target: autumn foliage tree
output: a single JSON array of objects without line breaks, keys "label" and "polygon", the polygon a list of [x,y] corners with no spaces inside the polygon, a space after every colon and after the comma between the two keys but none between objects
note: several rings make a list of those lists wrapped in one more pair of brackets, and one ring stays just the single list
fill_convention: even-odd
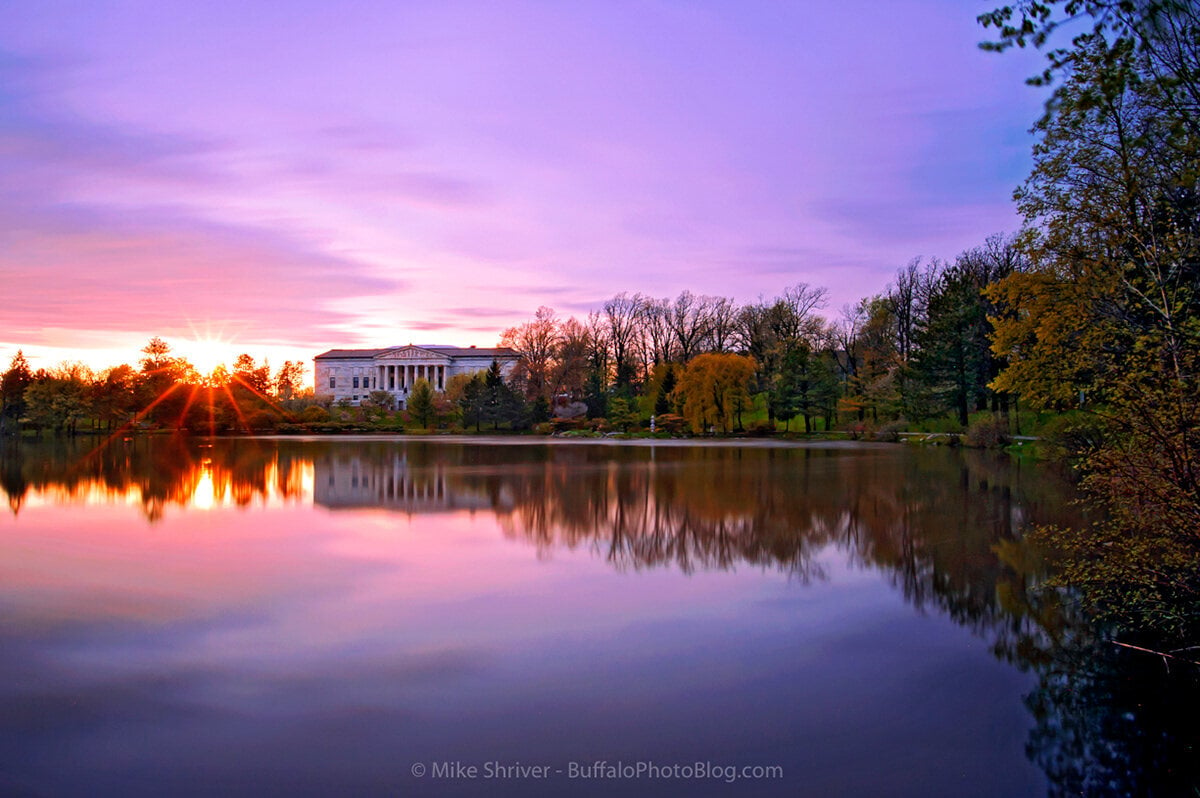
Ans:
[{"label": "autumn foliage tree", "polygon": [[543,306],[538,308],[534,319],[505,331],[501,338],[500,345],[515,349],[520,355],[510,379],[513,385],[524,393],[525,399],[532,400],[539,398],[550,400],[556,388],[556,366],[561,362],[562,334],[554,309]]},{"label": "autumn foliage tree", "polygon": [[1080,589],[1096,610],[1125,627],[1195,641],[1200,634],[1200,352],[1200,24],[1200,12],[1193,3],[1162,1],[1145,3],[1094,2],[1036,3],[1025,7],[1021,25],[1012,24],[1013,9],[1000,9],[984,21],[1001,25],[1001,46],[1028,38],[1039,44],[1052,32],[1057,12],[1091,14],[1096,27],[1075,39],[1071,48],[1054,51],[1045,78],[1062,77],[1050,110],[1036,128],[1035,169],[1016,196],[1027,224],[1021,241],[1031,263],[990,289],[987,294],[1005,308],[996,314],[995,352],[1010,363],[993,383],[996,389],[1019,392],[1035,404],[1091,410],[1104,438],[1085,460],[1086,486],[1109,509],[1110,519],[1083,530],[1048,532],[1045,536],[1063,556],[1064,581]]},{"label": "autumn foliage tree", "polygon": [[751,404],[750,388],[757,366],[754,358],[730,354],[702,354],[687,364],[675,390],[683,415],[689,422],[695,432],[701,433],[712,427],[728,433],[734,425],[741,429],[741,415]]}]

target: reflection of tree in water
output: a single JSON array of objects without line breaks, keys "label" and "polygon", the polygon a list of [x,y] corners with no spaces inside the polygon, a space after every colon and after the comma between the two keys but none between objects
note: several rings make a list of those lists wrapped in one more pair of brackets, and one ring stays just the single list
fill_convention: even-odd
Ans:
[{"label": "reflection of tree in water", "polygon": [[18,513],[30,491],[50,493],[65,501],[118,500],[135,494],[148,520],[160,520],[167,506],[192,504],[202,486],[242,507],[268,496],[293,497],[301,495],[304,460],[264,442],[249,440],[220,440],[208,443],[182,436],[134,437],[100,442],[83,438],[8,443],[0,447],[0,486],[14,515]]},{"label": "reflection of tree in water", "polygon": [[1196,795],[1198,691],[1194,673],[1166,674],[1160,662],[1119,651],[1053,593],[1042,592],[1043,562],[1019,534],[1028,525],[1081,523],[1067,484],[1048,471],[984,453],[677,449],[611,451],[564,447],[504,472],[513,509],[499,513],[507,536],[529,540],[546,553],[558,547],[588,548],[620,568],[670,567],[723,569],[742,563],[775,568],[806,578],[821,576],[816,554],[831,544],[844,550],[856,564],[881,570],[915,607],[942,612],[990,642],[996,657],[1039,675],[1039,684],[1026,699],[1035,723],[1027,745],[1028,756],[1045,771],[1055,795]]},{"label": "reflection of tree in water", "polygon": [[1195,667],[1174,665],[1168,669],[1160,658],[1128,652],[1082,628],[1051,651],[1048,660],[1037,668],[1039,683],[1025,700],[1036,722],[1027,745],[1027,754],[1049,776],[1052,795],[1121,796],[1175,796],[1200,794],[1200,675]]},{"label": "reflection of tree in water", "polygon": [[1028,520],[1064,522],[1060,485],[1053,480],[1028,478],[1006,459],[891,450],[753,449],[682,448],[608,450],[599,448],[559,447],[543,460],[507,474],[515,508],[501,516],[507,535],[530,540],[547,552],[558,546],[592,548],[620,567],[638,568],[670,564],[688,571],[698,568],[723,568],[743,562],[811,576],[815,554],[831,543],[847,551],[858,564],[882,568],[914,605],[946,608],[962,623],[995,615],[997,580],[1012,573],[995,555],[995,546],[1014,537]]},{"label": "reflection of tree in water", "polygon": [[1043,563],[1019,534],[1029,524],[1078,524],[1067,486],[1047,471],[984,453],[912,450],[900,447],[840,449],[458,445],[425,441],[379,442],[218,440],[208,443],[166,437],[115,442],[96,451],[78,440],[0,446],[0,485],[15,512],[29,491],[56,491],[68,498],[137,494],[146,515],[157,519],[166,505],[190,503],[206,478],[216,493],[241,506],[260,498],[304,496],[303,473],[314,467],[318,482],[347,468],[361,476],[348,507],[383,507],[411,513],[464,508],[494,512],[506,536],[531,543],[544,554],[561,547],[592,551],[617,568],[729,569],[745,564],[784,572],[802,580],[822,577],[820,552],[835,546],[859,567],[879,570],[918,609],[942,612],[990,643],[996,657],[1037,674],[1040,682],[1026,699],[1035,724],[1028,741],[1028,756],[1046,772],[1055,795],[1175,795],[1196,784],[1198,690],[1193,673],[1164,671],[1161,661],[1115,648],[1053,594],[1039,592]]},{"label": "reflection of tree in water", "polygon": [[772,468],[784,450],[755,451],[757,457],[743,458],[744,450],[723,451],[711,449],[627,450],[614,459],[610,452],[564,446],[537,469],[530,469],[514,479],[514,510],[499,516],[506,535],[528,539],[544,553],[558,547],[591,549],[618,568],[638,569],[672,565],[687,573],[699,569],[728,569],[742,563],[781,569],[803,579],[821,574],[813,556],[831,540],[837,513],[821,513],[819,508],[788,500],[786,493],[795,487],[764,481],[764,471]]}]

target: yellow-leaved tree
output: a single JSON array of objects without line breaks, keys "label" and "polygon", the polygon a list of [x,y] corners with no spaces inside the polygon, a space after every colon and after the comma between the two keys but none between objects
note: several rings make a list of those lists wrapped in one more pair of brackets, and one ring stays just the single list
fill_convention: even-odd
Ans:
[{"label": "yellow-leaved tree", "polygon": [[[1158,635],[1176,643],[1200,643],[1200,11],[1195,4],[1171,1],[1148,3],[1098,3],[1083,9],[1097,16],[1096,31],[1076,38],[1072,47],[1052,57],[1065,75],[1047,115],[1035,128],[1034,170],[1016,196],[1026,222],[1021,241],[1030,263],[987,290],[996,305],[994,351],[1010,363],[993,383],[994,389],[1019,393],[1033,405],[1082,410],[1093,429],[1081,458],[1085,488],[1109,513],[1105,520],[1079,530],[1042,530],[1051,550],[1060,552],[1061,579],[1122,633]],[[1022,27],[1005,26],[1004,36],[1018,44]]]},{"label": "yellow-leaved tree", "polygon": [[741,430],[741,414],[753,405],[749,387],[757,366],[754,358],[738,355],[713,353],[700,355],[688,363],[675,389],[675,396],[684,416],[689,422],[695,432],[701,433],[710,428],[716,428],[729,433],[732,422]]}]

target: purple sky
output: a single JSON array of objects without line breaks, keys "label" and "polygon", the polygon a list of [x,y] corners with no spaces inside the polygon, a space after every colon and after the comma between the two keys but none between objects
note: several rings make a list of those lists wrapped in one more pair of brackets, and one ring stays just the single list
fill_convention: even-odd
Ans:
[{"label": "purple sky", "polygon": [[21,346],[39,367],[70,358],[104,365],[133,360],[150,335],[162,336],[202,365],[241,353],[308,359],[325,348],[420,343],[493,345],[504,328],[530,318],[540,304],[581,316],[620,290],[669,297],[684,289],[748,301],[802,281],[830,288],[829,311],[883,289],[897,268],[915,256],[948,258],[1018,224],[1010,194],[1029,168],[1030,128],[1045,97],[1022,83],[1041,63],[1036,53],[981,53],[974,15],[995,5],[948,0],[858,0],[854,2],[341,2],[16,2],[0,8],[0,366]]}]

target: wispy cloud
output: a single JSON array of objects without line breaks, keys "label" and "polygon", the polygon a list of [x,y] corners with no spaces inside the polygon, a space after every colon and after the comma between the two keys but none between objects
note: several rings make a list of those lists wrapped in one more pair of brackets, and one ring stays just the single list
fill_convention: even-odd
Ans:
[{"label": "wispy cloud", "polygon": [[245,337],[265,343],[315,343],[321,330],[342,320],[342,315],[324,308],[328,299],[403,288],[402,280],[380,278],[368,265],[326,252],[319,243],[274,229],[212,220],[182,201],[194,190],[233,185],[234,178],[220,168],[221,145],[199,137],[156,133],[93,122],[52,107],[56,77],[71,65],[7,55],[0,59],[0,164],[5,178],[0,185],[0,281],[5,287],[6,310],[0,322],[0,339],[60,345],[74,326],[80,342],[108,332],[135,331],[148,334],[189,336],[197,323],[240,329]]},{"label": "wispy cloud", "polygon": [[854,1],[809,7],[751,0],[734,5],[639,2],[397,4],[367,1],[328,14],[264,7],[249,16],[221,3],[179,7],[118,1],[66,11],[49,3],[0,5],[0,273],[9,307],[0,318],[0,341],[45,339],[42,329],[166,334],[192,320],[239,326],[246,338],[316,347],[392,342],[410,330],[437,332],[459,344],[492,337],[544,304],[581,315],[621,290],[666,297],[685,289],[748,301],[798,282],[830,286],[832,305],[876,292],[913,255],[946,257],[1016,223],[1008,196],[1025,167],[1026,133],[1041,100],[1021,84],[1031,61],[1018,54],[999,59],[977,52],[974,14],[947,0]]}]

